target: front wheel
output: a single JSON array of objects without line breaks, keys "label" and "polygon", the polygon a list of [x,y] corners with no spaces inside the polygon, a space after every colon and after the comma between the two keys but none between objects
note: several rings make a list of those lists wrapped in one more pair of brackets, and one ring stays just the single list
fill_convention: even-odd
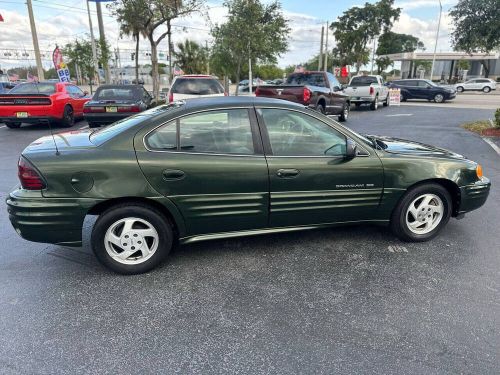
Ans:
[{"label": "front wheel", "polygon": [[342,112],[338,117],[338,118],[340,122],[344,122],[347,121],[348,118],[350,113],[350,104],[349,102],[345,102],[344,105]]},{"label": "front wheel", "polygon": [[384,101],[383,105],[384,107],[388,107],[390,104],[390,98],[389,94],[388,94],[385,101]]},{"label": "front wheel", "polygon": [[134,204],[124,204],[109,209],[99,217],[94,226],[91,237],[92,248],[99,261],[108,268],[118,273],[125,274],[137,274],[146,272],[156,267],[166,258],[172,247],[173,241],[173,233],[172,228],[167,218],[155,209],[146,205]]},{"label": "front wheel", "polygon": [[444,101],[444,96],[441,94],[436,94],[433,99],[437,103],[443,103]]},{"label": "front wheel", "polygon": [[485,93],[489,93],[491,90],[492,89],[488,86],[485,86],[482,91]]},{"label": "front wheel", "polygon": [[449,193],[442,185],[430,183],[418,186],[408,191],[403,197],[393,211],[390,224],[393,233],[403,241],[423,242],[434,238],[448,222],[451,215],[452,207],[452,201]]},{"label": "front wheel", "polygon": [[16,129],[21,127],[21,122],[6,122],[5,125],[10,129]]}]

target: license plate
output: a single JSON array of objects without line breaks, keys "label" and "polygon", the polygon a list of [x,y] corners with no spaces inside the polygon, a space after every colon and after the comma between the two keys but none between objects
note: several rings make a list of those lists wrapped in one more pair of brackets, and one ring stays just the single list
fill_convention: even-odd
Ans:
[{"label": "license plate", "polygon": [[106,112],[117,112],[117,107],[106,107]]},{"label": "license plate", "polygon": [[28,117],[28,113],[26,112],[17,112],[16,115],[17,118],[26,118]]}]

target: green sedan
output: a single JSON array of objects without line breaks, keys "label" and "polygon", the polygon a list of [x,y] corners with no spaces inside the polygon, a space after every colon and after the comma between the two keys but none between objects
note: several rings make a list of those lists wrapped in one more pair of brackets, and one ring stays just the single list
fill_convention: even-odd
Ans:
[{"label": "green sedan", "polygon": [[82,246],[82,226],[86,215],[98,215],[90,237],[94,253],[104,265],[119,273],[130,274],[146,272],[162,262],[176,243],[184,244],[204,240],[300,230],[354,223],[377,223],[390,226],[396,236],[405,241],[425,241],[437,236],[451,217],[462,218],[464,214],[483,205],[489,195],[490,181],[482,175],[481,166],[453,152],[424,144],[391,138],[358,134],[323,115],[287,101],[261,98],[222,97],[178,102],[152,109],[96,131],[75,131],[42,138],[32,143],[23,152],[18,164],[20,184],[7,198],[9,217],[17,233],[27,240],[71,246]]}]

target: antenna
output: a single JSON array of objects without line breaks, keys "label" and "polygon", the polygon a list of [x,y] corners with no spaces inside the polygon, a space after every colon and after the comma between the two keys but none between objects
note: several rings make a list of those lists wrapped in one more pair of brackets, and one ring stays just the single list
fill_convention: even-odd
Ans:
[{"label": "antenna", "polygon": [[[51,122],[52,121],[48,120],[48,124],[50,133],[53,140],[53,141],[56,151],[55,155],[57,156],[60,155],[55,137],[52,129]],[[39,95],[41,95],[38,85],[38,79],[36,80],[34,80],[35,86]]]}]

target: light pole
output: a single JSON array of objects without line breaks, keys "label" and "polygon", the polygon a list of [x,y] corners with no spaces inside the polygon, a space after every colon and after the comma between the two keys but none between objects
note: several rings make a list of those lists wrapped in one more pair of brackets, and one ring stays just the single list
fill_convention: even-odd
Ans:
[{"label": "light pole", "polygon": [[437,31],[436,36],[435,45],[432,63],[430,75],[431,82],[432,80],[432,78],[434,69],[436,54],[437,47],[439,35],[440,26],[440,22],[442,13],[442,7],[441,0],[438,0],[439,2],[440,9],[438,23]]}]

